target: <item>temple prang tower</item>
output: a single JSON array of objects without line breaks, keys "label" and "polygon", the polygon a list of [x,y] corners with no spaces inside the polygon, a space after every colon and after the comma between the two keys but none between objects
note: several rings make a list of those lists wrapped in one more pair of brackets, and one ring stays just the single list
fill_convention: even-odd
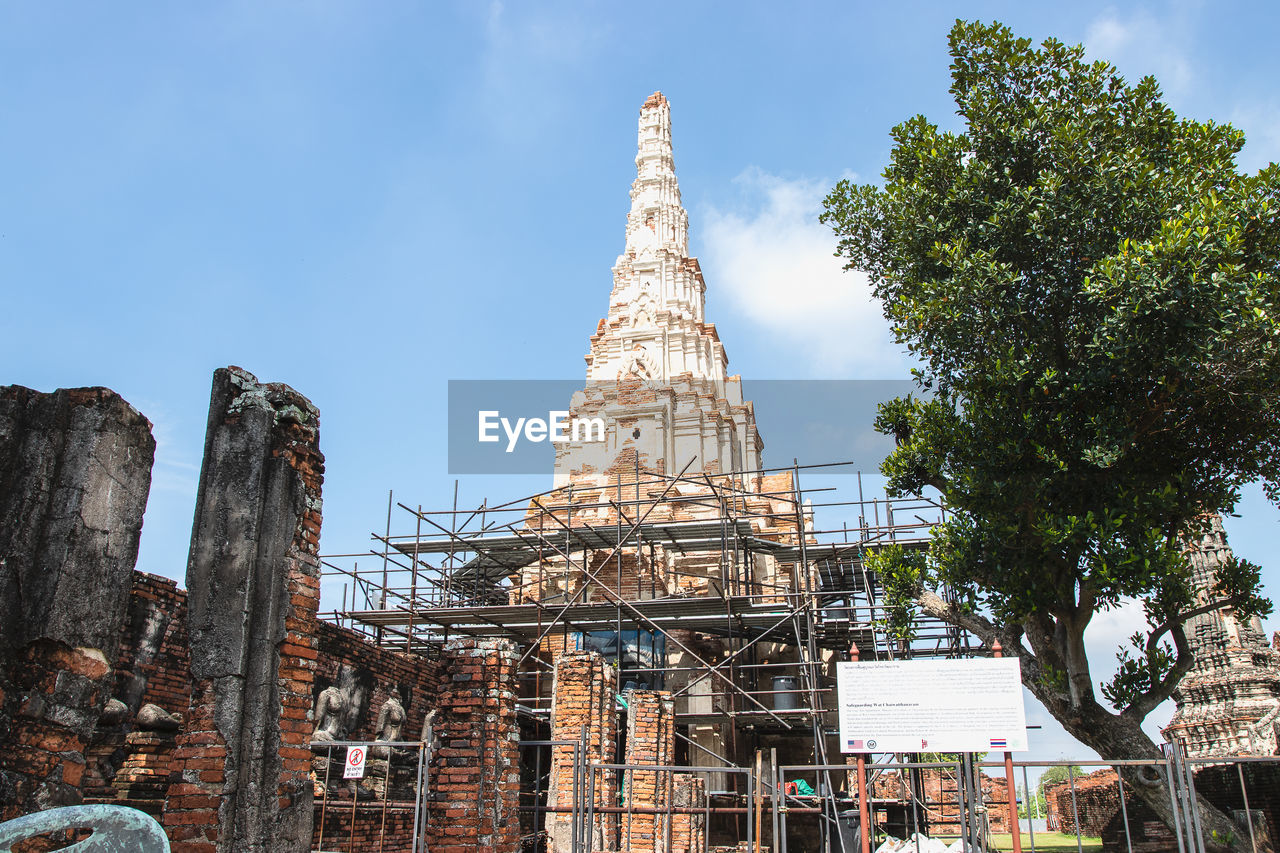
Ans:
[{"label": "temple prang tower", "polygon": [[[1178,708],[1163,733],[1167,740],[1181,742],[1189,756],[1196,758],[1236,755],[1272,755],[1280,753],[1280,650],[1268,645],[1259,618],[1242,619],[1230,608],[1221,608],[1193,617],[1187,624],[1187,636],[1195,655],[1195,665],[1182,679],[1172,696]],[[1199,605],[1209,601],[1217,579],[1217,569],[1233,557],[1220,516],[1211,515],[1206,530],[1187,548]]]},{"label": "temple prang tower", "polygon": [[[669,599],[784,596],[804,586],[799,569],[763,551],[748,554],[722,548],[721,528],[781,543],[798,541],[798,531],[813,521],[797,502],[792,473],[762,471],[762,446],[752,404],[744,398],[740,377],[729,374],[726,349],[705,311],[707,284],[697,259],[689,254],[689,225],[674,168],[670,102],[657,91],[645,100],[639,115],[635,179],[631,187],[623,250],[613,267],[607,314],[590,337],[585,386],[569,403],[570,419],[600,418],[606,425],[606,435],[557,445],[554,492],[530,506],[525,528],[545,536],[550,515],[569,529],[613,530],[643,520],[646,525],[707,526],[711,539],[702,542],[636,541],[616,550],[605,548],[558,555],[549,551],[511,576],[511,602],[550,606]],[[676,627],[662,634],[629,622],[622,630],[587,632],[555,631],[542,642],[542,658],[549,666],[577,647],[594,648],[625,674],[617,690],[670,691],[690,745],[685,761],[698,767],[741,765],[751,757],[733,733],[732,713],[760,708],[698,669],[724,660],[744,642]],[[797,649],[763,641],[753,650],[777,663],[796,659]],[[748,690],[768,690],[770,680],[743,671],[735,677]],[[723,790],[738,783],[734,774],[710,774],[707,790]],[[806,739],[794,758],[812,761],[814,745]]]}]

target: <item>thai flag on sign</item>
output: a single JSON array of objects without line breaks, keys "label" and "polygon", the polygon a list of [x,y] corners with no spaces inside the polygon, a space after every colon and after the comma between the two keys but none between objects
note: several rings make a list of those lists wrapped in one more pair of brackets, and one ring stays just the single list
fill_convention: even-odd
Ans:
[{"label": "thai flag on sign", "polygon": [[864,744],[863,740],[849,740],[847,748],[856,750],[864,748]]},{"label": "thai flag on sign", "polygon": [[993,738],[989,740],[991,748],[1007,748],[1007,739],[1001,738]]}]

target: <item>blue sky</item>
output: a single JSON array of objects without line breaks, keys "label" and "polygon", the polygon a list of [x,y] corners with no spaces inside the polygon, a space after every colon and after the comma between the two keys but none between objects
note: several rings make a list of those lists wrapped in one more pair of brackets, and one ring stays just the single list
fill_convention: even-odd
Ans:
[{"label": "blue sky", "polygon": [[[296,387],[320,406],[326,464],[324,550],[360,550],[384,523],[388,489],[409,504],[448,505],[454,488],[445,463],[446,383],[450,378],[579,378],[589,335],[607,308],[611,266],[622,247],[639,105],[656,88],[672,101],[677,171],[708,286],[708,316],[719,328],[735,371],[750,378],[901,378],[906,371],[864,289],[831,258],[832,239],[816,221],[818,198],[841,175],[874,180],[887,160],[890,126],[918,112],[949,126],[947,31],[956,16],[1002,20],[1023,35],[1082,43],[1132,78],[1153,73],[1180,114],[1235,123],[1250,137],[1241,164],[1250,170],[1280,156],[1278,16],[1267,4],[814,3],[547,3],[243,2],[213,4],[0,3],[0,289],[0,381],[42,389],[101,384],[119,391],[153,421],[159,446],[139,569],[182,578],[212,370],[230,363]],[[1265,565],[1269,593],[1280,591],[1280,563],[1272,556],[1279,514],[1252,489],[1228,528],[1236,551]],[[474,477],[460,483],[462,504],[513,498],[549,486],[549,478]],[[1128,632],[1124,618],[1099,619],[1099,642]]]}]

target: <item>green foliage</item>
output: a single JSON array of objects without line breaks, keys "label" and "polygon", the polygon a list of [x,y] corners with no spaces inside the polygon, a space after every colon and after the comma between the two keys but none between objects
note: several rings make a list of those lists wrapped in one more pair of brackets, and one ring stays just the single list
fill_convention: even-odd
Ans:
[{"label": "green foliage", "polygon": [[1217,597],[1234,601],[1233,609],[1237,615],[1243,617],[1258,616],[1263,617],[1270,616],[1273,611],[1273,603],[1260,594],[1261,584],[1261,567],[1247,560],[1233,557],[1215,570],[1217,583],[1214,592]]},{"label": "green foliage", "polygon": [[1141,633],[1134,633],[1129,641],[1137,653],[1131,658],[1129,648],[1121,649],[1117,654],[1119,665],[1117,673],[1110,682],[1101,685],[1101,692],[1115,708],[1123,708],[1136,698],[1158,685],[1172,669],[1176,661],[1174,649],[1167,643],[1158,644],[1148,650],[1145,636]]},{"label": "green foliage", "polygon": [[1079,779],[1084,773],[1081,767],[1076,765],[1054,765],[1047,768],[1041,775],[1037,787],[1038,792],[1042,797],[1045,789],[1060,782],[1066,781],[1070,778]]},{"label": "green foliage", "polygon": [[[1165,105],[1153,78],[1127,84],[1108,63],[1084,61],[1083,48],[1049,40],[1037,49],[1002,25],[957,22],[951,33],[953,93],[963,128],[945,132],[920,115],[894,127],[892,156],[880,186],[840,182],[826,198],[823,219],[834,229],[848,267],[867,271],[896,337],[922,363],[914,378],[931,397],[897,399],[882,406],[875,426],[896,439],[898,448],[881,466],[896,495],[938,488],[956,513],[937,529],[928,562],[887,550],[874,557],[889,583],[889,629],[906,637],[907,590],[923,584],[949,587],[966,606],[1008,626],[1040,625],[1058,651],[1044,662],[1042,683],[1064,682],[1086,667],[1074,658],[1090,614],[1130,598],[1142,601],[1152,630],[1121,657],[1121,674],[1104,693],[1122,706],[1171,686],[1162,682],[1179,655],[1168,636],[1195,602],[1181,542],[1208,511],[1231,510],[1243,484],[1262,478],[1274,498],[1280,473],[1280,179],[1280,166],[1243,176],[1234,163],[1245,137],[1229,125],[1180,119]],[[1265,613],[1256,568],[1240,562],[1225,570],[1220,590],[1243,613]]]},{"label": "green foliage", "polygon": [[915,605],[916,597],[927,581],[927,564],[924,552],[917,550],[907,550],[894,544],[866,554],[863,559],[865,568],[878,577],[883,591],[881,605],[884,615],[879,625],[889,636],[908,643],[915,636],[917,611]]}]

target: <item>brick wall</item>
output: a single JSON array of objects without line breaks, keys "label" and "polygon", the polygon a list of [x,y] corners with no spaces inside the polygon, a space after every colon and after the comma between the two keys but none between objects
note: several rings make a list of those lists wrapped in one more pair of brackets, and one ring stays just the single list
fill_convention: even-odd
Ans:
[{"label": "brick wall", "polygon": [[697,813],[691,810],[703,808],[706,804],[706,788],[705,777],[689,775],[678,775],[675,780],[673,796],[673,804],[677,809],[685,810],[672,815],[671,848],[670,853],[704,853],[707,848],[707,833],[705,813]]},{"label": "brick wall", "polygon": [[[671,766],[674,762],[674,704],[669,691],[633,691],[626,693],[627,713],[627,731],[625,764]],[[675,781],[672,773],[653,770],[628,769],[625,773],[622,807],[639,809],[666,808],[672,803],[671,789]],[[629,851],[652,851],[656,853],[666,853],[669,816],[661,814],[629,813],[621,815],[622,849]]]},{"label": "brick wall", "polygon": [[[1049,814],[1054,817],[1050,824],[1060,827],[1060,832],[1076,834],[1078,826],[1080,835],[1094,837],[1101,836],[1105,827],[1120,808],[1120,797],[1117,774],[1113,769],[1104,768],[1089,774],[1076,776],[1074,780],[1075,800],[1073,812],[1071,784],[1066,781],[1047,787],[1045,793]],[[1131,805],[1133,800],[1132,796],[1126,796],[1126,804]]]},{"label": "brick wall", "polygon": [[[169,759],[174,743],[174,735],[134,732],[134,718],[142,704],[153,703],[172,713],[183,714],[189,705],[191,677],[186,623],[187,617],[186,593],[175,581],[148,573],[134,571],[127,615],[120,631],[120,650],[111,695],[127,705],[127,716],[117,725],[99,725],[86,753],[87,763],[83,786],[85,796],[97,800],[126,799],[138,807],[157,815],[168,786]],[[121,770],[128,767],[126,778],[118,779]]]},{"label": "brick wall", "polygon": [[[1073,809],[1071,784],[1067,781],[1046,787],[1045,797],[1050,827],[1065,833],[1076,833],[1078,825],[1081,836],[1101,837],[1104,849],[1126,850],[1132,848],[1133,853],[1164,853],[1178,849],[1175,837],[1153,812],[1126,787],[1124,811],[1120,805],[1120,791],[1116,770],[1104,768],[1092,773],[1075,777],[1075,804]],[[1127,834],[1124,818],[1127,813],[1128,820]]]},{"label": "brick wall", "polygon": [[520,848],[519,791],[519,732],[515,707],[516,650],[508,642],[492,640],[452,640],[443,648],[440,664],[442,678],[438,699],[440,713],[436,725],[440,747],[432,772],[432,794],[427,836],[429,849],[436,853],[516,853]]},{"label": "brick wall", "polygon": [[123,700],[133,714],[142,704],[153,703],[172,713],[180,713],[188,706],[190,698],[190,654],[187,633],[187,594],[173,580],[144,572],[134,571],[128,618],[121,631],[121,648],[118,660],[114,696]]},{"label": "brick wall", "polygon": [[[616,713],[617,672],[595,651],[577,651],[563,654],[555,662],[552,716],[552,740],[583,741],[587,764],[615,763],[617,718]],[[571,837],[571,816],[567,810],[573,806],[574,788],[573,747],[556,745],[552,750],[552,766],[547,806],[567,811],[547,813],[546,829],[549,837],[548,853],[569,853]],[[616,842],[616,815],[598,813],[590,830],[593,850],[614,850]],[[602,807],[616,805],[616,786],[614,773],[597,771],[595,781],[595,805]]]},{"label": "brick wall", "polygon": [[379,733],[374,730],[378,713],[393,687],[398,689],[406,715],[402,736],[403,740],[418,740],[426,713],[436,706],[436,697],[441,685],[439,661],[375,646],[353,631],[328,622],[318,621],[316,627],[318,650],[312,701],[325,688],[338,681],[338,670],[343,664],[354,669],[362,693],[361,708],[355,717],[356,725],[348,734],[350,740],[374,740]]},{"label": "brick wall", "polygon": [[414,812],[412,804],[395,803],[383,808],[381,803],[359,803],[353,820],[350,800],[343,802],[330,802],[323,814],[317,809],[315,820],[315,849],[327,851],[379,851],[383,853],[412,853],[413,847],[412,833]]}]

